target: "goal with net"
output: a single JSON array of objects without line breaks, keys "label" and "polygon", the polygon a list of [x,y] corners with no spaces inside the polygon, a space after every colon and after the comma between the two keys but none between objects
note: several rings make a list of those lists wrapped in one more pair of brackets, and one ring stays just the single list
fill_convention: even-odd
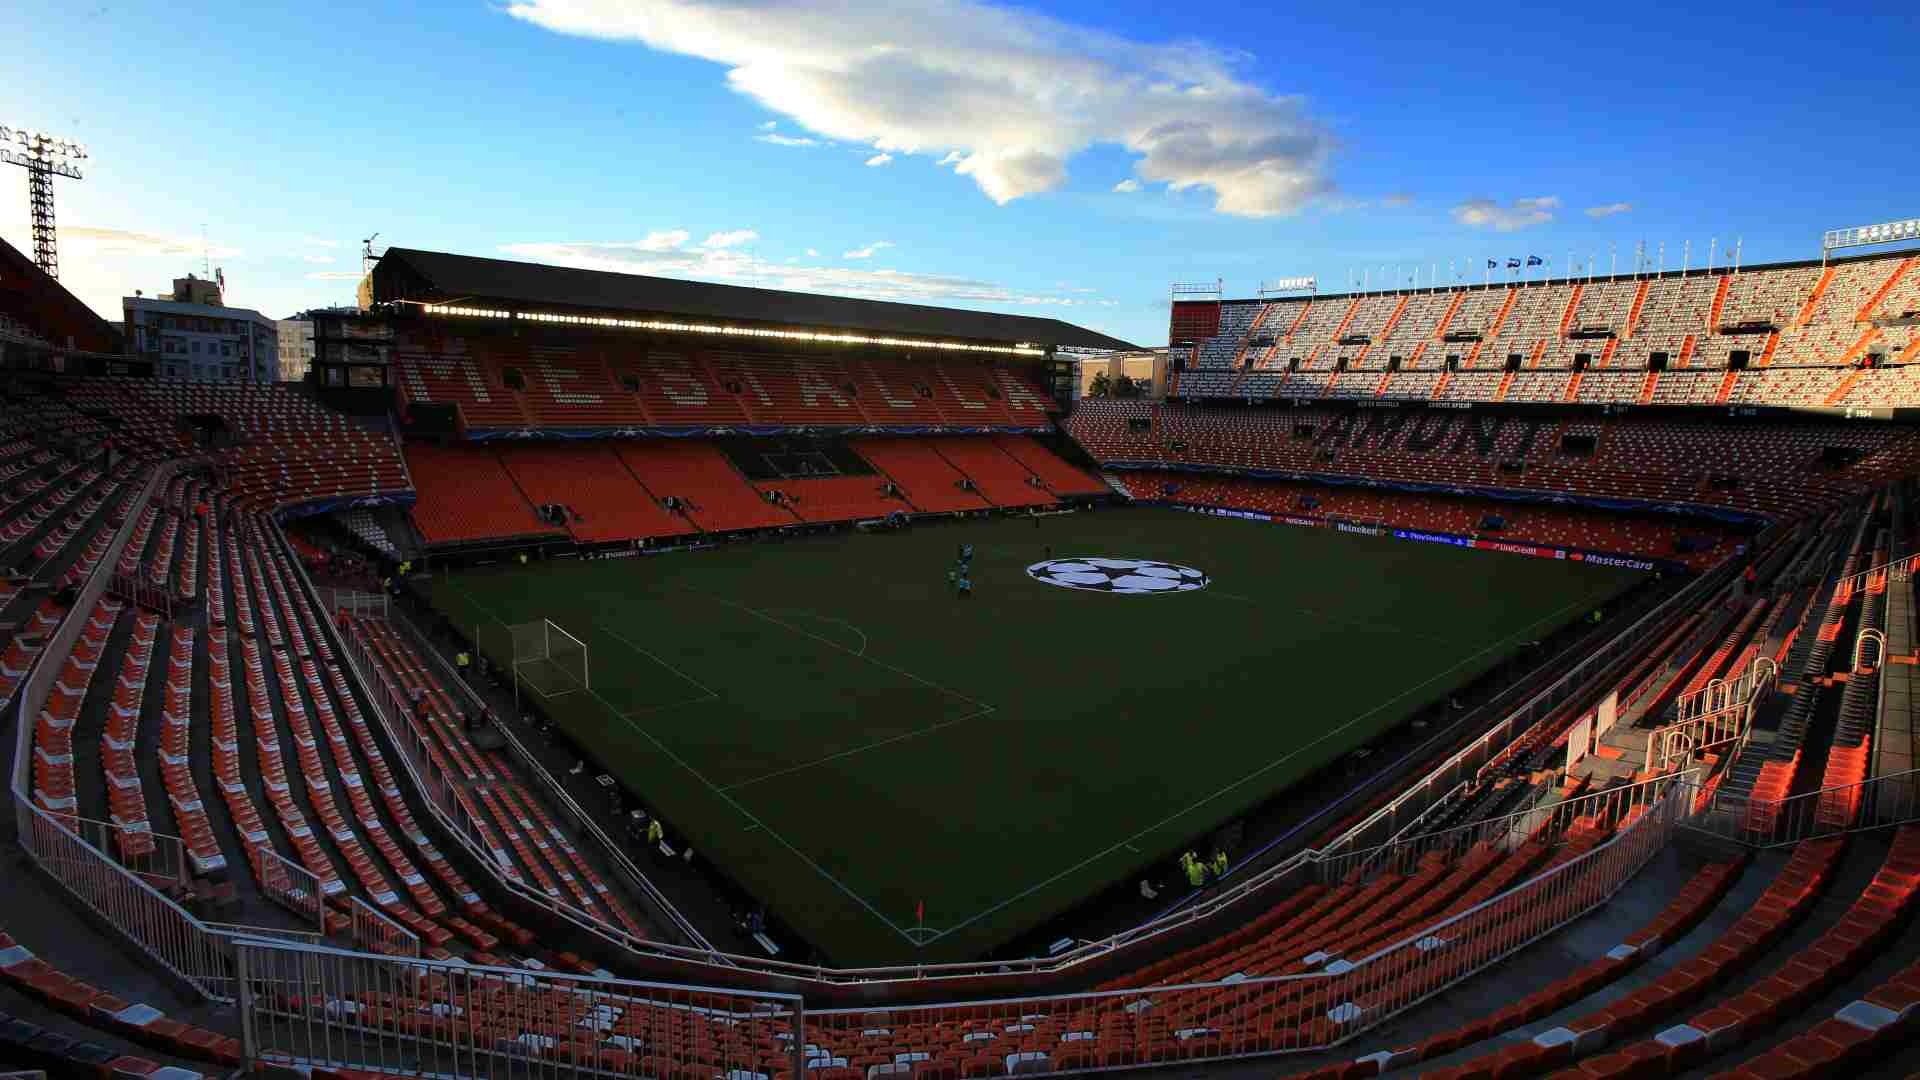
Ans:
[{"label": "goal with net", "polygon": [[588,646],[550,619],[510,625],[514,679],[542,697],[549,698],[591,689]]}]

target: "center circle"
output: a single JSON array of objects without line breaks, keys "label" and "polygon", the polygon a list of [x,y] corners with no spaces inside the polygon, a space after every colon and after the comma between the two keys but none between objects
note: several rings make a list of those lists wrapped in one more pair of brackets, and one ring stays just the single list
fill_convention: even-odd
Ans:
[{"label": "center circle", "polygon": [[1126,595],[1154,595],[1201,590],[1210,584],[1210,579],[1198,569],[1157,560],[1092,556],[1076,556],[1049,560],[1027,566],[1026,572],[1032,579],[1054,587]]}]

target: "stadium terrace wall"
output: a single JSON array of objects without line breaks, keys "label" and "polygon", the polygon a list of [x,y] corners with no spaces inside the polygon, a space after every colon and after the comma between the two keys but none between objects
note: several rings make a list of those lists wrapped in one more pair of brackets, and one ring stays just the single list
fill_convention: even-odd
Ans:
[{"label": "stadium terrace wall", "polygon": [[465,441],[480,442],[541,439],[564,439],[568,440],[666,438],[733,436],[769,437],[785,435],[909,435],[1014,434],[1049,435],[1056,430],[1051,426],[1013,425],[958,426],[804,425],[731,425],[711,427],[539,428],[467,428]]},{"label": "stadium terrace wall", "polygon": [[1349,534],[1391,538],[1404,541],[1432,543],[1541,558],[1587,562],[1596,565],[1645,571],[1690,574],[1693,570],[1683,563],[1636,554],[1538,543],[1523,539],[1491,539],[1430,530],[1406,529],[1377,523],[1338,518],[1275,513],[1166,499],[1140,501],[1148,505],[1161,505],[1191,513],[1298,527],[1322,527]]},{"label": "stadium terrace wall", "polygon": [[1358,487],[1407,493],[1436,494],[1487,499],[1515,503],[1572,506],[1609,512],[1653,513],[1701,518],[1743,526],[1771,524],[1771,518],[1724,507],[1569,494],[1522,489],[1421,483],[1409,481],[1381,481],[1351,475],[1271,470],[1148,460],[1144,461],[1102,461],[1102,469],[1163,471],[1207,475],[1235,476],[1248,479],[1305,482],[1338,487]]}]

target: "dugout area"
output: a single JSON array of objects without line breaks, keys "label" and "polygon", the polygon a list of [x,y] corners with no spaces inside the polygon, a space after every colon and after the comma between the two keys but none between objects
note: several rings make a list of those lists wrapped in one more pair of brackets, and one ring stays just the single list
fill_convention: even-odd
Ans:
[{"label": "dugout area", "polygon": [[[1152,868],[1164,879],[1180,846],[1371,740],[1533,640],[1637,581],[1634,571],[1136,507],[1032,520],[1004,518],[919,526],[901,533],[843,533],[642,558],[454,571],[426,583],[433,602],[500,664],[513,654],[512,626],[550,621],[586,644],[591,688],[546,698],[546,712],[694,846],[839,965],[975,958],[1109,885]],[[1048,556],[1153,560],[1204,571],[1207,587],[1174,593],[1119,593],[1054,587],[1027,574]],[[947,579],[959,544],[973,544],[972,597],[958,599]]]}]

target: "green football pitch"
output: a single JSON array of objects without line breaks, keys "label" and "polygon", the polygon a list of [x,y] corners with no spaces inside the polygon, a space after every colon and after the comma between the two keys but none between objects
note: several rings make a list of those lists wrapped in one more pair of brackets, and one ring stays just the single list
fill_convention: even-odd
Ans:
[{"label": "green football pitch", "polygon": [[[506,625],[548,618],[587,643],[590,690],[549,698],[548,713],[684,836],[839,964],[953,960],[978,955],[1149,864],[1170,877],[1172,853],[1326,762],[1351,751],[1539,635],[1625,587],[1631,571],[1134,507],[1030,520],[998,519],[917,527],[904,533],[826,535],[654,557],[455,572],[430,581],[432,600],[454,621],[479,630],[483,650],[498,662],[512,654]],[[1147,595],[1084,591],[1043,584],[1026,573],[1050,549],[1054,556],[1154,559],[1204,571],[1205,589]],[[974,544],[973,595],[960,599],[947,578],[959,544]]]}]

